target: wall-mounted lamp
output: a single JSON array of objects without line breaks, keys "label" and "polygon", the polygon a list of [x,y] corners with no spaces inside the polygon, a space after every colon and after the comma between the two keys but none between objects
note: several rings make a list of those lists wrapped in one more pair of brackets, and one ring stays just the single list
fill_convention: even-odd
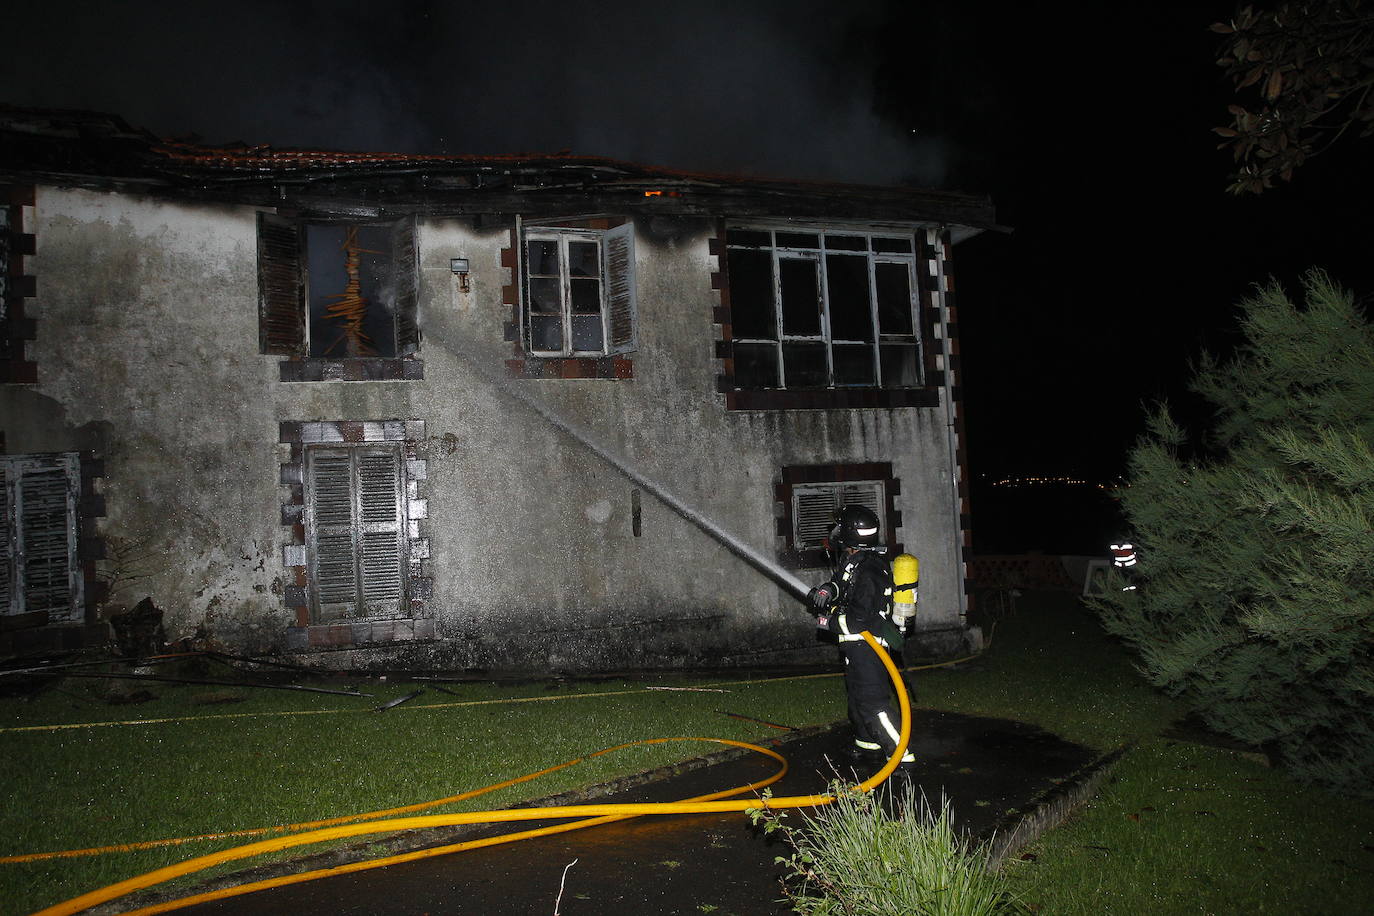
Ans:
[{"label": "wall-mounted lamp", "polygon": [[460,283],[460,288],[462,292],[468,292],[470,288],[468,279],[469,269],[469,259],[465,258],[450,258],[450,268],[452,272],[459,277]]}]

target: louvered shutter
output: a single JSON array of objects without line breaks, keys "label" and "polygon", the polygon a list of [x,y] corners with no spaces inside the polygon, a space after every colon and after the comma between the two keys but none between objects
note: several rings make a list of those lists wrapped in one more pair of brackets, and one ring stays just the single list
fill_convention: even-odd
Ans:
[{"label": "louvered shutter", "polygon": [[633,351],[637,346],[635,276],[634,223],[629,222],[604,233],[603,249],[608,338],[607,354],[618,354]]},{"label": "louvered shutter", "polygon": [[306,315],[302,233],[296,222],[272,214],[258,213],[259,318],[260,352],[273,355],[306,356]]},{"label": "louvered shutter", "polygon": [[81,578],[77,561],[77,497],[80,482],[79,457],[74,453],[39,456],[17,456],[5,461],[5,497],[0,512],[5,521],[4,583],[4,609],[11,614],[47,612],[49,624],[81,620]]},{"label": "louvered shutter", "polygon": [[398,611],[403,594],[402,557],[401,493],[399,457],[395,452],[358,455],[357,470],[361,524],[360,564],[362,575],[362,598],[370,614]]},{"label": "louvered shutter", "polygon": [[322,621],[344,617],[391,615],[399,612],[404,594],[403,561],[404,508],[399,454],[392,449],[355,448],[311,449],[309,455],[311,574],[317,620]]},{"label": "louvered shutter", "polygon": [[421,336],[417,317],[419,279],[417,229],[414,218],[405,218],[392,225],[392,246],[395,319],[397,350],[397,356],[410,356],[419,351]]},{"label": "louvered shutter", "polygon": [[796,488],[794,492],[795,547],[799,549],[820,547],[834,524],[838,508],[835,491],[828,489],[809,489]]},{"label": "louvered shutter", "polygon": [[[820,548],[835,523],[840,509],[849,505],[859,505],[873,510],[882,524],[885,514],[883,486],[880,480],[795,486],[793,493],[794,546],[798,549]],[[884,540],[887,533],[880,528],[879,539]]]},{"label": "louvered shutter", "polygon": [[15,551],[13,543],[15,533],[11,508],[11,469],[8,463],[0,462],[0,614],[13,614],[21,612],[17,605],[18,590],[16,586],[17,576],[13,566]]},{"label": "louvered shutter", "polygon": [[318,621],[353,615],[358,597],[351,464],[349,450],[310,450],[310,510],[312,558],[310,570]]},{"label": "louvered shutter", "polygon": [[[882,503],[883,492],[881,482],[863,482],[861,483],[845,483],[841,489],[839,506],[858,505],[865,507],[873,511],[881,521],[885,514],[885,508]],[[880,530],[880,537],[884,535]]]}]

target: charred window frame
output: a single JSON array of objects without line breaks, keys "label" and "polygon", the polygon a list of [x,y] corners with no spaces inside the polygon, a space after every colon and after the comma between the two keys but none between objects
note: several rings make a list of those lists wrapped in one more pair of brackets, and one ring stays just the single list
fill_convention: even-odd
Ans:
[{"label": "charred window frame", "polygon": [[781,559],[789,565],[805,568],[822,568],[831,565],[833,559],[824,545],[840,509],[853,502],[865,506],[876,512],[880,522],[880,539],[893,554],[902,552],[903,546],[896,537],[903,520],[896,508],[896,498],[901,492],[900,480],[894,477],[891,462],[863,462],[843,464],[784,466],[775,489],[778,546]]},{"label": "charred window frame", "polygon": [[778,229],[743,226],[726,229],[727,270],[732,324],[734,383],[738,389],[826,389],[849,388],[912,389],[923,386],[918,279],[914,236],[895,232],[793,227]]},{"label": "charred window frame", "polygon": [[351,618],[397,617],[407,612],[407,506],[404,456],[401,447],[391,444],[309,446],[305,450],[305,518],[312,622],[321,623]]},{"label": "charred window frame", "polygon": [[411,217],[389,222],[353,222],[302,220],[268,213],[258,213],[260,353],[291,358],[281,366],[282,381],[351,381],[412,379],[424,377],[422,363],[416,358],[421,343],[417,318],[419,277],[416,221]]},{"label": "charred window frame", "polygon": [[608,230],[534,226],[526,227],[521,234],[522,339],[525,352],[532,357],[547,358],[612,356],[631,352],[637,347],[635,277],[634,224],[630,222]]},{"label": "charred window frame", "polygon": [[84,621],[84,575],[79,558],[81,471],[79,454],[73,452],[0,457],[0,554],[0,613],[9,618],[36,617],[43,623],[79,623]]}]

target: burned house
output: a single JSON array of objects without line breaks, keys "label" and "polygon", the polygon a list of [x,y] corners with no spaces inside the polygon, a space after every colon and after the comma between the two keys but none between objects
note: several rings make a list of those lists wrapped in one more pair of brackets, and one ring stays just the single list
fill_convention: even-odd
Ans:
[{"label": "burned house", "polygon": [[[828,658],[796,596],[729,546],[731,537],[808,584],[828,576],[824,539],[837,506],[856,501],[877,509],[888,546],[921,559],[918,640],[926,652],[954,652],[965,640],[967,521],[951,255],[956,243],[994,223],[988,200],[956,193],[684,173],[577,155],[470,157],[219,148],[161,140],[107,115],[0,109],[0,471],[0,650],[9,656],[106,641],[110,615],[148,595],[163,611],[166,636],[330,667],[522,670],[598,670],[716,664],[784,664]],[[730,535],[714,536],[660,498],[661,489]]]}]

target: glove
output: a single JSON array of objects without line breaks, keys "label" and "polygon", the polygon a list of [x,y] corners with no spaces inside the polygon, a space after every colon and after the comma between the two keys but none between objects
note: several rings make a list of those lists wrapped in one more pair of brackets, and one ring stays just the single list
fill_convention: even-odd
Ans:
[{"label": "glove", "polygon": [[807,593],[806,600],[807,604],[817,610],[823,610],[829,607],[835,600],[838,595],[838,588],[834,582],[826,582],[814,587]]}]

